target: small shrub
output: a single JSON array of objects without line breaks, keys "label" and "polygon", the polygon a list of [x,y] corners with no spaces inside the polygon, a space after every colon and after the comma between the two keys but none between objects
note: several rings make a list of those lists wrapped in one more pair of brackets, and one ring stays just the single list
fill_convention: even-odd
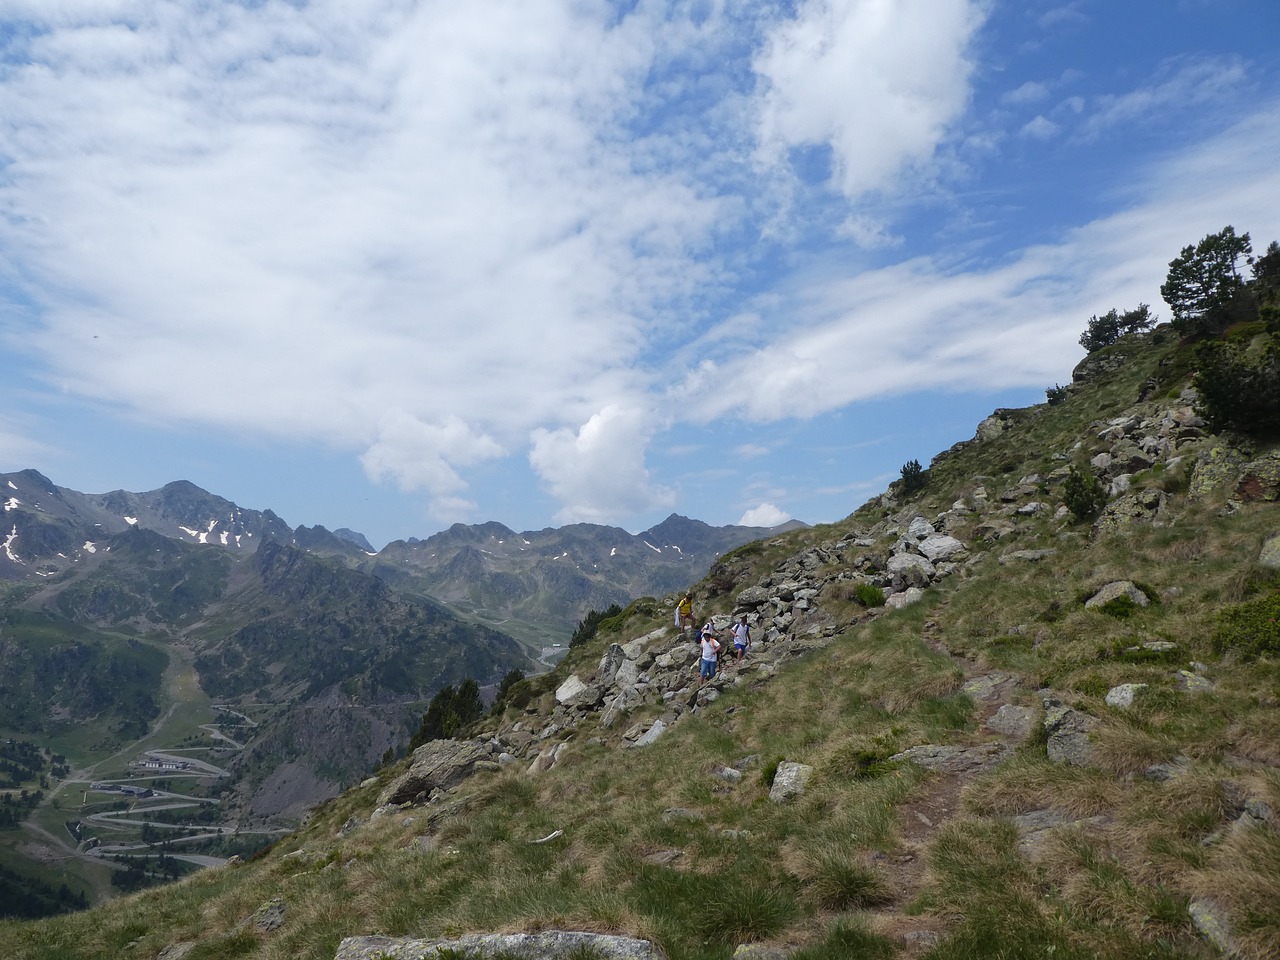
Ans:
[{"label": "small shrub", "polygon": [[1213,638],[1213,647],[1219,654],[1234,650],[1249,659],[1268,654],[1275,655],[1280,654],[1280,592],[1267,597],[1247,602],[1220,612],[1218,619],[1218,628]]},{"label": "small shrub", "polygon": [[921,489],[927,484],[927,474],[918,460],[914,459],[904,464],[901,469],[901,494],[908,495]]},{"label": "small shrub", "polygon": [[1046,396],[1047,400],[1050,405],[1056,405],[1062,403],[1067,398],[1068,392],[1067,387],[1056,384],[1052,387],[1046,389]]},{"label": "small shrub", "polygon": [[1130,596],[1123,595],[1114,598],[1095,608],[1100,612],[1117,619],[1127,619],[1131,617],[1140,609],[1137,603]]},{"label": "small shrub", "polygon": [[1064,502],[1077,522],[1091,521],[1099,515],[1106,503],[1106,491],[1096,476],[1090,470],[1078,471],[1073,465],[1064,483],[1063,494]]},{"label": "small shrub", "polygon": [[867,608],[884,606],[885,598],[883,589],[870,583],[860,582],[853,587],[853,596],[858,603]]}]

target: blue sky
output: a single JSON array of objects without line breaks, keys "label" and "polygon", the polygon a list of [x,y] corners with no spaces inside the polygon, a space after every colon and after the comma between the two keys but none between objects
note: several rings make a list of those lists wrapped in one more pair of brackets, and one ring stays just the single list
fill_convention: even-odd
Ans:
[{"label": "blue sky", "polygon": [[498,520],[521,531],[583,520],[642,530],[674,511],[716,524],[838,520],[885,487],[904,465],[968,438],[992,408],[1039,403],[1083,355],[1076,341],[1091,315],[1146,302],[1167,318],[1158,287],[1178,250],[1230,222],[1260,249],[1280,235],[1280,10],[1273,0],[1021,0],[811,0],[797,3],[339,0],[172,3],[162,0],[0,0],[0,471],[37,467],[59,484],[88,492],[151,489],[180,478],[292,523],[360,529],[377,545],[462,522]]}]

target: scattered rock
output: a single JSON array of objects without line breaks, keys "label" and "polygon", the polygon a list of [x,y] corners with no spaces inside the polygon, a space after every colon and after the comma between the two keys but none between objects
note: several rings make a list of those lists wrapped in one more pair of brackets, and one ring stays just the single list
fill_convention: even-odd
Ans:
[{"label": "scattered rock", "polygon": [[1199,932],[1224,954],[1228,956],[1235,956],[1239,951],[1234,939],[1225,913],[1213,900],[1203,899],[1194,901],[1189,904],[1188,911],[1193,924]]},{"label": "scattered rock", "polygon": [[433,790],[451,790],[472,773],[476,763],[489,758],[486,750],[473,741],[445,740],[433,740],[415,749],[409,770],[391,782],[379,796],[378,805],[415,803],[430,796]]},{"label": "scattered rock", "polygon": [[1051,697],[1045,697],[1044,702],[1045,711],[1044,728],[1048,734],[1047,753],[1050,761],[1076,766],[1087,766],[1092,762],[1093,750],[1089,740],[1089,734],[1097,725],[1097,719],[1065,705]]},{"label": "scattered rock", "polygon": [[1110,706],[1121,709],[1127,709],[1131,707],[1140,693],[1149,687],[1144,683],[1125,683],[1110,689],[1105,696],[1105,702]]},{"label": "scattered rock", "polygon": [[435,960],[442,957],[479,959],[495,955],[509,955],[547,960],[557,960],[573,955],[590,955],[606,960],[664,960],[661,952],[651,941],[594,933],[551,930],[533,934],[476,934],[450,940],[418,940],[377,936],[345,938],[339,946],[334,960]]},{"label": "scattered rock", "polygon": [[1009,748],[1002,743],[986,743],[975,746],[962,747],[930,744],[913,747],[894,755],[890,759],[896,761],[909,761],[931,770],[948,773],[961,773],[993,767],[1005,757]]},{"label": "scattered rock", "polygon": [[1093,609],[1104,605],[1110,601],[1126,597],[1139,607],[1146,607],[1151,602],[1143,591],[1129,580],[1111,582],[1105,585],[1084,603],[1087,609]]},{"label": "scattered rock", "polygon": [[769,799],[776,803],[781,803],[803,794],[813,770],[812,766],[784,760],[778,767],[769,794]]},{"label": "scattered rock", "polygon": [[1002,734],[1017,742],[1022,742],[1029,737],[1036,723],[1036,712],[1030,708],[1008,704],[1003,704],[996,713],[985,722],[984,726],[994,732]]}]

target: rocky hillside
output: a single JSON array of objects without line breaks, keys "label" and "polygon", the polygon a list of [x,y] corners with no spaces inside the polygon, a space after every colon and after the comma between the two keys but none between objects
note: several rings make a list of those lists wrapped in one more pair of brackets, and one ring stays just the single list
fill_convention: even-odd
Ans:
[{"label": "rocky hillside", "polygon": [[693,644],[670,626],[674,595],[632,605],[548,674],[523,681],[465,740],[433,742],[318,810],[307,826],[252,863],[206,872],[99,912],[0,928],[5,953],[18,958],[201,957],[411,958],[469,956],[726,958],[975,957],[1157,958],[1230,956],[1275,960],[1280,946],[1280,451],[1252,439],[1211,433],[1188,383],[1185,347],[1164,328],[1127,337],[1088,358],[1056,403],[996,412],[971,439],[937,456],[912,491],[901,481],[838,524],[790,532],[741,547],[716,560],[695,591],[696,614],[723,627],[745,615],[755,638],[743,662],[700,684]]}]

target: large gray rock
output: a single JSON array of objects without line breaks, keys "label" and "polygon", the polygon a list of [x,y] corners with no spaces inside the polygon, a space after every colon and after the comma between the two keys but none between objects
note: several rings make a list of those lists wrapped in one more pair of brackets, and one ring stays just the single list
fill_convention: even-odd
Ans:
[{"label": "large gray rock", "polygon": [[606,684],[612,682],[621,665],[627,661],[627,657],[621,645],[612,642],[602,657],[597,669],[597,677],[600,682]]},{"label": "large gray rock", "polygon": [[769,794],[769,799],[776,803],[784,802],[797,796],[802,795],[813,770],[811,766],[789,761],[784,761],[778,765]]},{"label": "large gray rock", "polygon": [[737,606],[740,608],[749,608],[754,609],[768,602],[770,598],[770,592],[763,587],[757,586],[753,586],[748,588],[738,595],[737,600]]},{"label": "large gray rock", "polygon": [[935,567],[927,558],[913,554],[897,554],[889,558],[887,566],[887,572],[893,579],[895,584],[900,582],[904,587],[913,586],[924,588],[928,586],[936,573]]},{"label": "large gray rock", "polygon": [[1258,561],[1261,566],[1272,569],[1280,569],[1280,534],[1270,536],[1264,543]]},{"label": "large gray rock", "polygon": [[991,768],[1001,761],[1008,752],[1009,747],[1000,743],[987,743],[969,747],[927,744],[910,748],[891,757],[895,761],[909,761],[931,770],[948,773],[960,773]]},{"label": "large gray rock", "polygon": [[1084,604],[1087,609],[1096,608],[1121,597],[1126,597],[1133,601],[1137,606],[1144,607],[1148,606],[1150,601],[1146,594],[1133,583],[1127,580],[1110,582],[1105,585]]},{"label": "large gray rock", "polygon": [[1228,956],[1237,956],[1238,949],[1225,913],[1218,904],[1211,900],[1204,899],[1193,901],[1189,904],[1188,911],[1193,924],[1199,932],[1224,954]]},{"label": "large gray rock", "polygon": [[529,960],[556,960],[574,955],[588,955],[606,960],[663,960],[663,954],[652,942],[633,938],[582,932],[552,930],[533,934],[474,934],[455,939],[421,940],[375,936],[345,938],[339,946],[334,960],[434,960],[445,957],[485,958],[498,955]]},{"label": "large gray rock", "polygon": [[1026,740],[1035,725],[1035,711],[1029,708],[1010,704],[1003,704],[996,713],[984,723],[987,728],[1008,737],[1017,742]]},{"label": "large gray rock", "polygon": [[1112,688],[1108,691],[1105,697],[1105,702],[1110,706],[1122,709],[1131,708],[1140,693],[1149,687],[1144,683],[1125,683]]},{"label": "large gray rock", "polygon": [[927,537],[918,544],[919,552],[933,563],[959,557],[966,552],[965,545],[956,538],[941,534],[935,534]]},{"label": "large gray rock", "polygon": [[563,706],[570,708],[591,708],[600,702],[602,691],[598,685],[591,685],[587,684],[575,675],[570,675],[555,692],[556,701]]},{"label": "large gray rock", "polygon": [[1043,723],[1048,736],[1046,747],[1049,760],[1074,766],[1087,766],[1092,762],[1093,750],[1088,734],[1098,725],[1096,719],[1063,704],[1055,699],[1049,697],[1044,699],[1045,715]]},{"label": "large gray rock", "polygon": [[433,740],[416,749],[409,770],[391,782],[380,795],[376,805],[414,803],[426,798],[436,789],[447,790],[456,786],[472,773],[477,763],[489,759],[487,750],[473,741]]}]

